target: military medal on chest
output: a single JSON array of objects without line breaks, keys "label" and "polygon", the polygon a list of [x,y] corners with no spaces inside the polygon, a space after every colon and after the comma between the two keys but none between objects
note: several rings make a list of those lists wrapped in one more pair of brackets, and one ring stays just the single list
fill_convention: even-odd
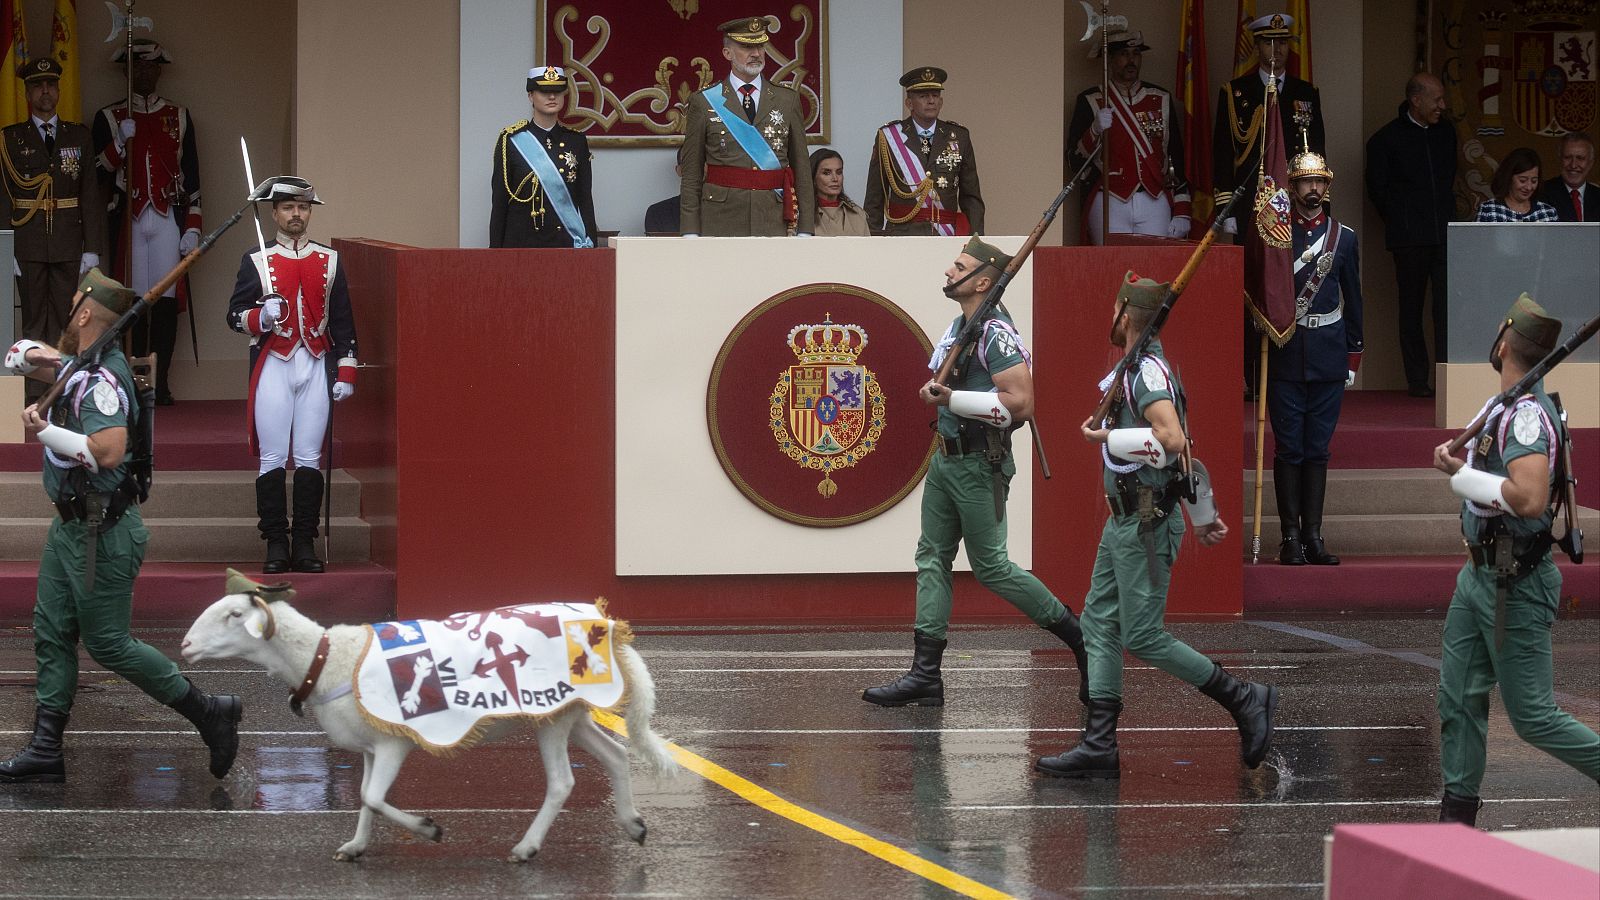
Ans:
[{"label": "military medal on chest", "polygon": [[951,170],[958,168],[963,159],[959,143],[952,140],[934,161],[941,167]]}]

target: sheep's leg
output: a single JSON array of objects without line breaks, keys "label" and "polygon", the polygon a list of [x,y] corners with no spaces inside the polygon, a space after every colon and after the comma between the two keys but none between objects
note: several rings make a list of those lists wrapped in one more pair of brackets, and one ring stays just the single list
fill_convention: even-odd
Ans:
[{"label": "sheep's leg", "polygon": [[404,761],[414,746],[409,740],[390,739],[377,744],[373,752],[373,763],[369,770],[370,778],[364,779],[362,797],[364,806],[418,835],[433,841],[442,840],[443,829],[428,818],[403,811],[386,802],[386,794],[396,779]]},{"label": "sheep's leg", "polygon": [[586,713],[577,718],[572,735],[573,741],[598,760],[605,769],[612,783],[615,811],[619,821],[630,838],[640,844],[644,843],[647,830],[643,819],[634,804],[631,786],[631,776],[627,752],[620,744],[599,728]]},{"label": "sheep's leg", "polygon": [[537,737],[546,777],[546,793],[544,802],[523,838],[512,850],[510,858],[511,862],[525,862],[538,852],[549,829],[572,790],[574,782],[568,751],[568,740],[577,716],[569,715],[555,717],[539,726]]},{"label": "sheep's leg", "polygon": [[[371,809],[363,802],[359,810],[357,830],[353,838],[338,849],[333,857],[337,861],[352,862],[363,854],[369,842],[373,817]],[[363,764],[361,790],[361,796],[365,796],[374,766],[374,756],[372,752],[363,752]]]}]

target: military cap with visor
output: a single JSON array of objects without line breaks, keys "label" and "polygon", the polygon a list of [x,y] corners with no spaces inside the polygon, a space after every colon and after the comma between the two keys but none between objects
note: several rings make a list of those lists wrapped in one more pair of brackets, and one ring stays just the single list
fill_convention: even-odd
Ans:
[{"label": "military cap with visor", "polygon": [[918,67],[908,71],[900,78],[899,83],[907,92],[928,91],[943,91],[949,74],[943,69],[936,67]]},{"label": "military cap with visor", "polygon": [[1248,27],[1252,31],[1254,40],[1283,39],[1289,39],[1293,37],[1290,30],[1294,24],[1294,20],[1292,16],[1277,13],[1262,16],[1252,21]]},{"label": "military cap with visor", "polygon": [[754,16],[727,21],[718,26],[717,30],[723,33],[725,37],[741,44],[754,45],[763,45],[768,43],[770,39],[769,30],[777,25],[775,18],[770,16]]},{"label": "military cap with visor", "polygon": [[526,86],[526,92],[565,93],[569,86],[568,74],[564,68],[557,66],[543,66],[529,69]]},{"label": "military cap with visor", "polygon": [[17,68],[17,75],[27,83],[32,83],[43,80],[59,80],[63,71],[59,63],[49,56],[45,56],[20,64]]}]

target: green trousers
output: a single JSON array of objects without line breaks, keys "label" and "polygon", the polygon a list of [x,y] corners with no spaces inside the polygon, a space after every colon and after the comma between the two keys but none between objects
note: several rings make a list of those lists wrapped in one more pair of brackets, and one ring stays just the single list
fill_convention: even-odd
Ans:
[{"label": "green trousers", "polygon": [[1441,767],[1445,790],[1460,797],[1477,798],[1485,769],[1489,690],[1498,682],[1505,711],[1519,737],[1600,782],[1600,736],[1557,706],[1553,696],[1551,633],[1562,579],[1556,564],[1547,556],[1530,574],[1512,581],[1507,594],[1503,647],[1495,647],[1495,579],[1491,570],[1468,563],[1460,571],[1444,627],[1440,685],[1437,699],[1441,725]]},{"label": "green trousers", "polygon": [[1122,693],[1124,649],[1141,660],[1197,687],[1209,679],[1215,668],[1211,660],[1170,635],[1163,626],[1170,575],[1185,528],[1182,512],[1175,512],[1153,524],[1156,564],[1151,567],[1136,515],[1109,516],[1103,528],[1081,621],[1088,657],[1089,689],[1091,699],[1120,701]]},{"label": "green trousers", "polygon": [[[1007,521],[996,520],[991,467],[981,453],[951,457],[935,455],[922,489],[921,534],[916,550],[916,630],[936,639],[944,639],[952,608],[952,567],[959,545],[965,540],[967,556],[978,583],[1002,597],[1043,628],[1056,624],[1066,613],[1066,609],[1037,578],[1010,561],[1007,548]],[[1014,467],[1009,456],[1004,465],[1004,488],[1007,495]]]},{"label": "green trousers", "polygon": [[82,590],[85,550],[85,525],[80,521],[63,523],[58,517],[50,527],[39,569],[34,620],[38,704],[64,713],[70,712],[78,682],[78,644],[80,640],[95,663],[124,678],[164,705],[176,701],[187,691],[187,683],[173,662],[153,648],[130,635],[133,586],[144,556],[149,535],[136,505],[98,539],[93,590]]}]

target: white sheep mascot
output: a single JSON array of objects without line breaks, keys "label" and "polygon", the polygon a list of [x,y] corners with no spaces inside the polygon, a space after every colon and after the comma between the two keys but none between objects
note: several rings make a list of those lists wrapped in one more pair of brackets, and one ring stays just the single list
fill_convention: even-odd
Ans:
[{"label": "white sheep mascot", "polygon": [[[568,754],[569,738],[600,762],[612,781],[616,816],[628,836],[642,845],[648,830],[633,801],[627,751],[595,723],[588,710],[626,704],[625,718],[631,749],[654,775],[673,775],[679,770],[666,745],[650,726],[655,700],[654,683],[641,657],[630,645],[626,623],[606,618],[602,606],[563,604],[532,605],[453,616],[443,621],[324,628],[288,605],[294,591],[286,584],[265,586],[229,569],[226,595],[199,615],[182,642],[181,654],[188,663],[211,659],[245,659],[265,667],[270,675],[296,688],[289,701],[297,714],[306,701],[316,709],[316,719],[336,747],[363,753],[362,802],[355,835],[335,852],[336,861],[356,861],[368,848],[374,811],[425,839],[440,840],[444,830],[430,819],[391,806],[385,798],[410,750],[419,745],[442,756],[506,735],[520,725],[534,725],[546,776],[546,798],[526,833],[511,851],[510,861],[525,862],[537,853],[575,783]],[[460,647],[446,657],[446,640],[466,641],[469,634],[482,661],[462,672]],[[477,682],[494,686],[499,676],[507,690],[469,692],[463,688]],[[439,731],[450,715],[468,715],[456,732]],[[466,713],[462,708],[503,704],[504,711]],[[519,674],[524,685],[555,684],[551,689],[518,688]]]}]

